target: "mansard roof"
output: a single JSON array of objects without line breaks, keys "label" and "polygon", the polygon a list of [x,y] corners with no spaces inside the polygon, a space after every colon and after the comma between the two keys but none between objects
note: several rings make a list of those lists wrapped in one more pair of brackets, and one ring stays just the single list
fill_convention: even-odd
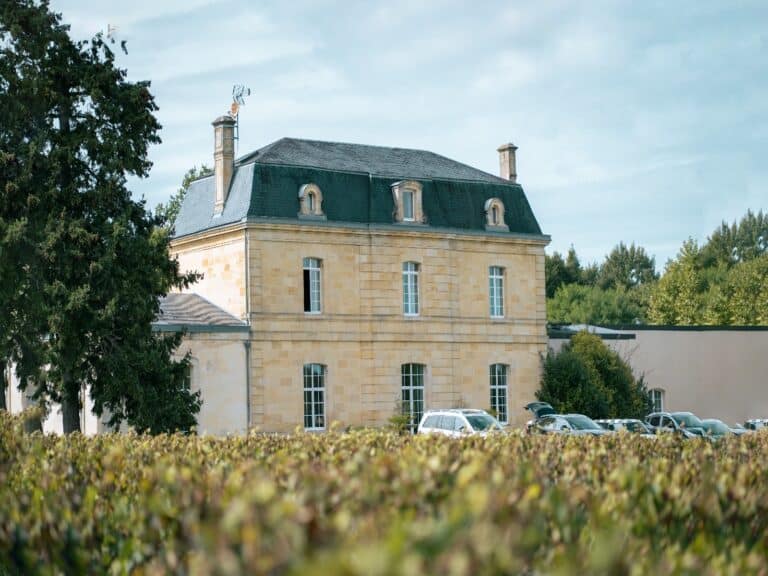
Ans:
[{"label": "mansard roof", "polygon": [[505,204],[505,219],[510,232],[487,232],[491,234],[517,234],[542,236],[542,232],[520,185],[428,151],[331,142],[283,138],[237,160],[225,207],[221,214],[214,215],[215,188],[212,175],[191,183],[176,221],[175,236],[179,237],[242,221],[264,221],[275,220],[308,223],[298,218],[298,190],[307,183],[317,184],[323,192],[323,210],[327,219],[322,223],[312,220],[310,224],[345,224],[384,227],[393,224],[392,184],[401,180],[417,180],[422,186],[422,204],[427,223],[413,228],[486,232],[484,205],[489,198],[498,198]]}]

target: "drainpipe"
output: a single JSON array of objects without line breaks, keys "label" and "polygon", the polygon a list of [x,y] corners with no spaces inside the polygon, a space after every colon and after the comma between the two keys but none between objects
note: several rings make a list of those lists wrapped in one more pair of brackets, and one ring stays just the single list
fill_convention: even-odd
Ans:
[{"label": "drainpipe", "polygon": [[250,370],[250,352],[251,348],[250,335],[250,331],[248,337],[249,339],[243,342],[245,353],[245,366],[246,388],[246,420],[247,426],[246,431],[250,430],[251,426],[251,408],[250,401],[251,393]]}]

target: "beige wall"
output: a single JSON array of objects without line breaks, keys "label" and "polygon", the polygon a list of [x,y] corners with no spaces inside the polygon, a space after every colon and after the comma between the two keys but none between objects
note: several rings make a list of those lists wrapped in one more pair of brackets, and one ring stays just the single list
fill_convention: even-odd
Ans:
[{"label": "beige wall", "polygon": [[[509,412],[512,425],[526,421],[522,406],[532,399],[539,382],[540,355],[546,348],[544,296],[544,242],[525,241],[508,236],[441,234],[429,230],[373,231],[342,227],[250,224],[247,231],[250,275],[251,321],[253,343],[251,401],[254,425],[266,430],[289,431],[302,424],[302,367],[307,362],[327,365],[326,398],[326,422],[336,420],[345,425],[382,425],[392,415],[400,394],[400,366],[411,361],[426,365],[425,406],[431,408],[463,405],[489,409],[489,364],[497,362],[509,364]],[[322,259],[322,315],[304,314],[302,262],[306,256]],[[405,318],[402,309],[402,263],[408,261],[419,262],[420,316]],[[505,267],[505,319],[491,320],[488,307],[488,267],[493,265]]]},{"label": "beige wall", "polygon": [[196,293],[222,308],[238,318],[246,318],[246,269],[245,265],[246,253],[245,236],[243,230],[239,229],[197,236],[193,239],[184,239],[174,242],[172,252],[178,258],[181,272],[195,271],[203,274],[204,278],[186,291]]},{"label": "beige wall", "polygon": [[[690,410],[702,418],[720,418],[731,425],[752,418],[768,418],[768,330],[728,330],[696,329],[664,330],[641,329],[627,332],[636,335],[636,340],[605,340],[607,344],[628,360],[636,376],[644,376],[648,387],[664,389],[665,409],[673,411]],[[552,340],[552,347],[558,350],[564,340]]]},{"label": "beige wall", "polygon": [[220,435],[247,431],[247,374],[246,370],[247,354],[244,344],[248,339],[247,332],[201,333],[188,333],[177,352],[178,357],[183,356],[187,351],[191,351],[191,386],[194,391],[200,391],[203,402],[198,417],[197,433]]}]

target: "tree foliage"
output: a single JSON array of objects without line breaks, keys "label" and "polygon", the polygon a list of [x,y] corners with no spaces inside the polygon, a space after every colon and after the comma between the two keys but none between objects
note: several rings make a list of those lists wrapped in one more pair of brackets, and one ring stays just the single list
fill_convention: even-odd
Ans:
[{"label": "tree foliage", "polygon": [[183,177],[181,187],[170,198],[166,204],[159,203],[156,208],[155,213],[166,221],[168,227],[172,230],[175,224],[181,206],[191,183],[196,180],[212,174],[213,170],[205,164],[201,164],[199,168],[195,166],[188,170]]},{"label": "tree foliage", "polygon": [[180,336],[155,337],[150,326],[159,311],[158,297],[195,280],[196,275],[183,275],[168,254],[169,233],[162,218],[152,216],[141,202],[134,201],[126,185],[127,174],[145,178],[151,166],[146,153],[150,144],[159,143],[156,107],[148,82],[129,82],[125,71],[116,67],[113,51],[101,34],[86,42],[73,42],[59,15],[51,12],[46,1],[10,0],[0,6],[0,271],[11,274],[13,287],[0,292],[0,316],[8,315],[0,329],[0,357],[15,360],[23,387],[32,382],[39,400],[62,402],[65,432],[79,429],[80,389],[88,386],[98,414],[107,409],[116,419],[125,418],[131,423],[152,420],[152,431],[174,429],[177,421],[151,419],[149,413],[163,408],[157,404],[136,404],[137,395],[154,393],[156,382],[167,382],[165,397],[194,412],[200,401],[174,376],[189,360],[174,361],[171,356]]},{"label": "tree foliage", "polygon": [[644,321],[644,311],[627,290],[621,289],[605,289],[595,286],[586,286],[575,284],[562,286],[548,302],[548,320],[555,324],[593,324],[597,325],[628,324]]},{"label": "tree foliage", "polygon": [[644,248],[637,246],[633,243],[628,246],[621,241],[608,255],[599,270],[598,286],[604,289],[622,289],[629,290],[638,286],[655,282],[658,278],[655,268],[655,259],[647,254]]},{"label": "tree foliage", "polygon": [[544,361],[541,385],[535,396],[540,400],[548,402],[560,413],[572,412],[585,414],[594,418],[643,418],[651,408],[650,396],[642,380],[636,380],[628,364],[615,352],[606,346],[599,336],[585,332],[579,332],[557,353],[550,351]]}]

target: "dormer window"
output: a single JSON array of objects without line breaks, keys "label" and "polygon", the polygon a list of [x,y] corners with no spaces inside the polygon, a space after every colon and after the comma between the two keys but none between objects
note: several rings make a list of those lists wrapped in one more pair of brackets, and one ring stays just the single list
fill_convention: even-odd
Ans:
[{"label": "dormer window", "polygon": [[426,221],[422,207],[422,185],[416,181],[400,181],[392,185],[392,189],[394,205],[394,222],[412,223],[416,223],[420,224]]},{"label": "dormer window", "polygon": [[403,193],[403,221],[414,221],[414,195],[413,191],[409,190],[405,190]]},{"label": "dormer window", "polygon": [[326,219],[322,209],[322,193],[319,187],[313,183],[309,183],[300,187],[298,195],[300,205],[299,218],[318,219]]},{"label": "dormer window", "polygon": [[486,216],[486,230],[493,231],[508,231],[509,229],[505,223],[504,214],[504,205],[499,198],[491,198],[486,201],[484,208]]}]

